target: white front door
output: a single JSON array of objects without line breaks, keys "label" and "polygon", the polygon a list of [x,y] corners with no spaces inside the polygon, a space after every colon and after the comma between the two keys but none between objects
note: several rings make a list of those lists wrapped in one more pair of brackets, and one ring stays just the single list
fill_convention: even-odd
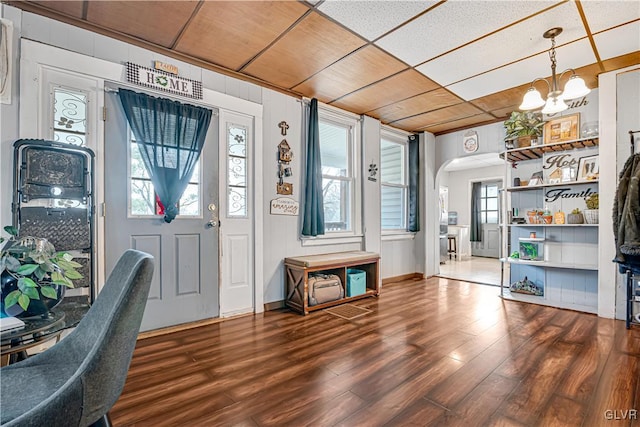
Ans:
[{"label": "white front door", "polygon": [[219,315],[218,284],[218,231],[217,222],[210,227],[211,209],[217,208],[218,144],[218,117],[215,108],[198,165],[180,202],[180,214],[170,223],[165,223],[162,215],[158,215],[155,194],[128,126],[118,95],[110,91],[105,96],[106,111],[105,136],[105,222],[106,270],[108,275],[121,254],[130,247],[152,254],[155,259],[155,270],[141,329],[148,330],[215,317]]},{"label": "white front door", "polygon": [[220,258],[221,262],[220,285],[220,317],[226,317],[238,314],[253,312],[255,308],[253,223],[254,217],[253,195],[254,147],[254,132],[253,117],[226,111],[220,111],[220,186],[219,190],[220,206]]}]

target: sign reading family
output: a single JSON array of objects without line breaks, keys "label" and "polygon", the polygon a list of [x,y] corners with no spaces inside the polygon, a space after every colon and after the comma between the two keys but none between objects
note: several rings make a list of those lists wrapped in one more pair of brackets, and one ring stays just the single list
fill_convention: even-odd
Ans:
[{"label": "sign reading family", "polygon": [[545,203],[552,203],[560,199],[586,198],[591,195],[599,193],[593,191],[589,186],[585,190],[581,191],[572,191],[572,188],[557,188],[546,191],[545,196]]},{"label": "sign reading family", "polygon": [[129,62],[126,63],[127,73],[127,81],[138,85],[195,99],[203,99],[202,88],[202,83],[200,82],[180,77],[161,70],[156,70]]}]

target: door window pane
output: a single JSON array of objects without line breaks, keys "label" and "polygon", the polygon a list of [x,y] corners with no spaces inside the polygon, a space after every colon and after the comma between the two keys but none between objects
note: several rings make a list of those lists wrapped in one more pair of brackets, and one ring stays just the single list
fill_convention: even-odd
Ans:
[{"label": "door window pane", "polygon": [[[143,161],[139,146],[132,133],[129,149],[130,177],[130,216],[140,216],[161,215],[162,209],[159,204],[159,200],[152,182]],[[179,216],[200,216],[200,192],[199,179],[200,167],[199,169],[200,160],[196,164],[188,185],[178,203]],[[156,157],[162,160],[167,167],[175,167],[177,160],[177,153],[175,149],[165,149],[157,152]]]},{"label": "door window pane", "polygon": [[247,217],[248,213],[247,208],[247,139],[248,133],[247,127],[230,123],[227,126],[227,215],[230,217]]},{"label": "door window pane", "polygon": [[82,146],[86,146],[87,122],[86,118],[87,114],[87,96],[84,92],[56,86],[53,90],[53,140],[60,142]]}]

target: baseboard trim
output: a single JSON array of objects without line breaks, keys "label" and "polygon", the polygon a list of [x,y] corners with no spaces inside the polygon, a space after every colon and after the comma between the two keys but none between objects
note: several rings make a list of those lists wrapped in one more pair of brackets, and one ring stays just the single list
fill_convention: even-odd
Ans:
[{"label": "baseboard trim", "polygon": [[286,307],[285,301],[283,300],[279,300],[281,301],[277,301],[266,303],[264,305],[264,310],[267,311],[271,311],[281,309]]},{"label": "baseboard trim", "polygon": [[246,316],[252,316],[256,313],[250,312],[252,313],[245,313],[233,316],[221,318],[220,317],[201,320],[167,327],[139,333],[137,339],[140,340],[164,335],[185,330],[218,323],[222,322],[226,320],[234,319]]},{"label": "baseboard trim", "polygon": [[424,279],[424,275],[423,273],[419,273],[415,272],[417,273],[411,273],[392,277],[384,278],[382,280],[382,286],[392,283],[400,282],[410,280],[415,280],[413,279],[419,280]]}]

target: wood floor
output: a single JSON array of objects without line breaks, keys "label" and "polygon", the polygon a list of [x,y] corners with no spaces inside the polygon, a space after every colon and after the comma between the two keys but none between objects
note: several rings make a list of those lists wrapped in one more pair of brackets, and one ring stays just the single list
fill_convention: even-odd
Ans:
[{"label": "wood floor", "polygon": [[640,410],[640,329],[625,330],[624,323],[585,314],[499,299],[498,288],[439,278],[385,285],[379,298],[368,298],[354,303],[373,312],[349,321],[321,311],[305,317],[285,310],[239,318],[168,335],[139,340],[123,394],[110,413],[114,426],[523,426],[639,426]]}]

